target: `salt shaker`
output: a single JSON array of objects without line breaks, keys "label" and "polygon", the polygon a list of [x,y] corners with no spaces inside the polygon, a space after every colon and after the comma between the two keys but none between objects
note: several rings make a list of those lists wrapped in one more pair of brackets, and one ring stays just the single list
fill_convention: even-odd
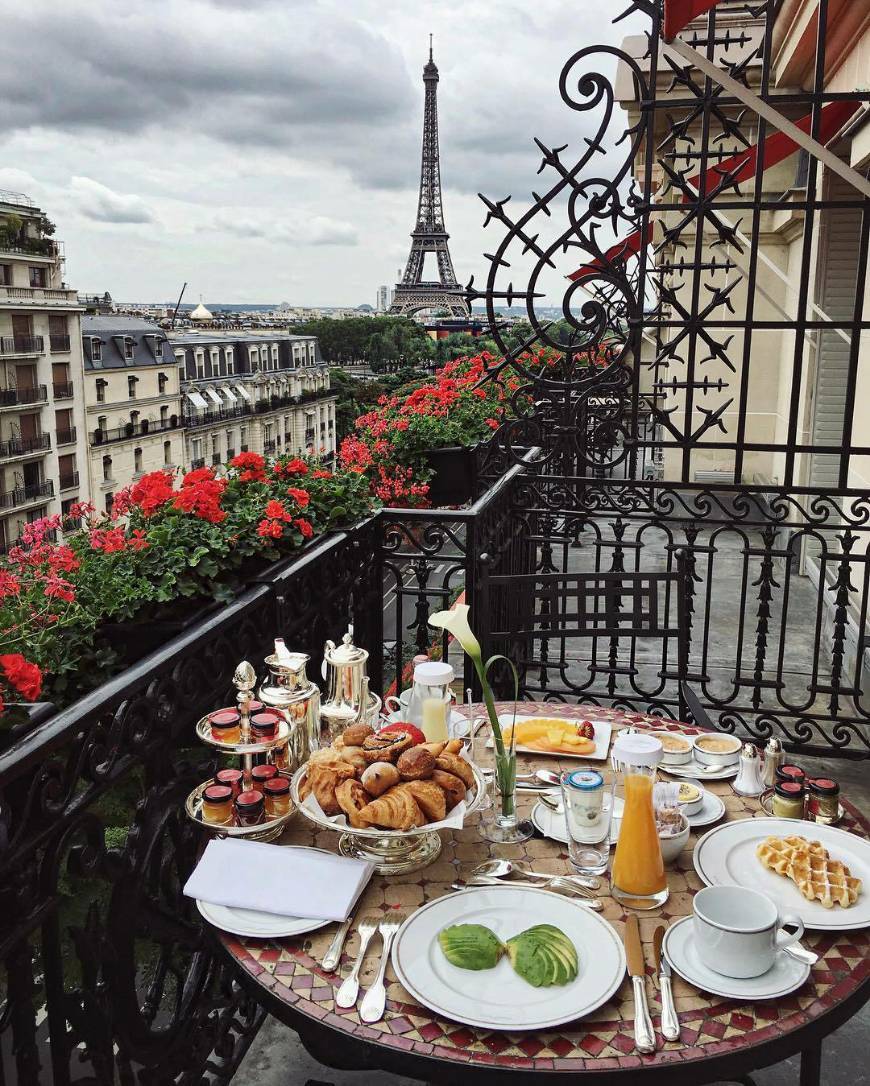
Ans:
[{"label": "salt shaker", "polygon": [[732,786],[735,793],[748,797],[755,797],[761,795],[766,789],[762,771],[761,759],[757,748],[751,743],[744,743],[740,753],[738,774]]},{"label": "salt shaker", "polygon": [[776,769],[784,762],[785,753],[779,739],[771,736],[765,748],[764,753],[763,780],[766,789],[772,789],[777,782],[776,777]]}]

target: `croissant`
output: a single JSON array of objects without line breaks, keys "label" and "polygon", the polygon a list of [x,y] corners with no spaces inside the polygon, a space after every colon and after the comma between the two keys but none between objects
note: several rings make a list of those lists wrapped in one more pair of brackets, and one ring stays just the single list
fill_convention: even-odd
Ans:
[{"label": "croissant", "polygon": [[462,748],[463,743],[461,738],[450,739],[445,745],[444,749],[441,753],[459,754]]},{"label": "croissant", "polygon": [[406,790],[414,799],[429,822],[436,822],[442,820],[447,814],[447,801],[445,791],[431,780],[413,780],[404,783],[400,787]]},{"label": "croissant", "polygon": [[443,742],[435,742],[420,744],[436,758],[445,750],[447,743],[442,741]]},{"label": "croissant", "polygon": [[335,798],[341,809],[347,815],[349,823],[352,827],[359,828],[365,827],[365,823],[360,821],[359,812],[370,802],[368,794],[359,782],[351,778],[340,783],[335,790]]},{"label": "croissant", "polygon": [[457,755],[453,754],[449,754],[445,752],[436,759],[436,766],[441,769],[458,777],[462,780],[467,788],[471,788],[474,783],[474,775],[469,763]]},{"label": "croissant", "polygon": [[466,798],[466,788],[464,782],[454,775],[441,769],[436,769],[432,776],[431,781],[444,791],[446,798],[448,811]]},{"label": "croissant", "polygon": [[312,792],[326,815],[333,815],[337,814],[342,810],[335,797],[336,787],[344,780],[355,778],[355,769],[350,763],[341,761],[334,764],[330,763],[318,762],[313,765],[309,765],[308,776]]},{"label": "croissant", "polygon": [[376,826],[389,829],[407,830],[425,824],[426,819],[412,795],[400,786],[395,786],[378,798],[369,803],[359,811],[358,817],[362,825]]}]

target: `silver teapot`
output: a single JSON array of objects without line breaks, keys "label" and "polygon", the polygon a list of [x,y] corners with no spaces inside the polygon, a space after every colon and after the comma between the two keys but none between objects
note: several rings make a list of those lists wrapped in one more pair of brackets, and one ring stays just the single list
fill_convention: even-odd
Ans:
[{"label": "silver teapot", "polygon": [[320,709],[321,721],[329,740],[333,739],[343,730],[353,724],[362,722],[370,723],[377,718],[381,704],[379,699],[370,694],[366,666],[369,655],[368,651],[354,644],[351,628],[343,636],[339,646],[330,640],[325,641],[324,652],[323,675],[327,685],[327,696]]},{"label": "silver teapot", "polygon": [[[320,747],[320,692],[317,684],[307,678],[306,667],[310,657],[305,654],[288,651],[282,639],[276,639],[274,653],[264,659],[270,673],[259,689],[259,699],[264,705],[281,712],[289,724],[290,732],[286,754],[287,765],[282,767],[293,771],[308,760],[309,756]],[[283,760],[281,752],[276,752],[277,760]]]}]

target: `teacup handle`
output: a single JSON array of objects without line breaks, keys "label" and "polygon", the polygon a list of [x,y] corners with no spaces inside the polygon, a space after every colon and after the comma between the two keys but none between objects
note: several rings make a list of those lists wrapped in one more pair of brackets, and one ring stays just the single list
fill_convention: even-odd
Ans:
[{"label": "teacup handle", "polygon": [[403,707],[398,697],[392,696],[386,696],[383,700],[384,708],[396,712],[400,712]]},{"label": "teacup handle", "polygon": [[778,950],[782,950],[792,945],[800,940],[804,933],[804,925],[801,919],[797,916],[793,914],[787,914],[779,919],[778,924],[780,929],[786,926],[795,927],[797,930],[793,935],[786,932],[777,933],[775,937],[775,945]]}]

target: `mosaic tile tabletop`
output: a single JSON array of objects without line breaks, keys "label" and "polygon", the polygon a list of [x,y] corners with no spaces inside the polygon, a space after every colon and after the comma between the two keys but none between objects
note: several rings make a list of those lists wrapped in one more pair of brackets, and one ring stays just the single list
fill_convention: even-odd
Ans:
[{"label": "mosaic tile tabletop", "polygon": [[[387,971],[387,1009],[384,1019],[372,1026],[361,1024],[357,1011],[336,1009],[333,997],[355,956],[359,940],[351,931],[337,972],[329,974],[319,966],[336,928],[332,925],[300,938],[269,942],[219,935],[230,954],[263,986],[298,1012],[376,1045],[462,1064],[533,1070],[575,1071],[636,1068],[649,1061],[683,1063],[762,1043],[805,1025],[850,995],[870,978],[870,932],[808,933],[803,942],[821,955],[806,984],[791,995],[775,1001],[745,1004],[703,993],[674,975],[673,988],[681,1025],[681,1041],[667,1042],[658,1034],[659,1050],[652,1056],[639,1056],[634,1047],[631,985],[626,981],[614,997],[589,1017],[547,1032],[508,1033],[474,1029],[439,1017],[413,1001],[398,982],[390,966]],[[493,854],[529,862],[538,871],[569,873],[566,846],[539,836],[517,846],[495,846],[482,839],[476,829],[483,814],[472,816],[461,831],[442,833],[443,849],[436,862],[421,871],[392,879],[375,875],[357,907],[356,915],[411,910],[447,892],[450,883]],[[670,923],[691,913],[692,894],[703,886],[692,865],[693,844],[709,827],[693,833],[676,863],[667,868],[670,898],[662,908],[639,915],[647,967],[647,994],[654,1026],[659,1027],[660,1002],[652,955],[652,934],[660,922]],[[576,718],[608,716],[617,728],[624,723],[661,727],[659,719],[590,706],[549,705],[521,705],[519,710]],[[336,850],[338,834],[317,829],[297,816],[281,842]],[[707,782],[706,787],[723,797],[728,821],[763,814],[757,801],[738,797],[725,782]],[[520,754],[520,772],[539,767],[577,767],[578,761]],[[603,880],[604,915],[621,935],[626,913],[607,893]],[[845,801],[846,816],[841,827],[870,837],[870,823]],[[361,973],[362,990],[372,983],[382,944],[374,939]],[[528,814],[537,796],[520,797],[520,815]],[[478,758],[486,766],[491,755],[487,752]]]}]

